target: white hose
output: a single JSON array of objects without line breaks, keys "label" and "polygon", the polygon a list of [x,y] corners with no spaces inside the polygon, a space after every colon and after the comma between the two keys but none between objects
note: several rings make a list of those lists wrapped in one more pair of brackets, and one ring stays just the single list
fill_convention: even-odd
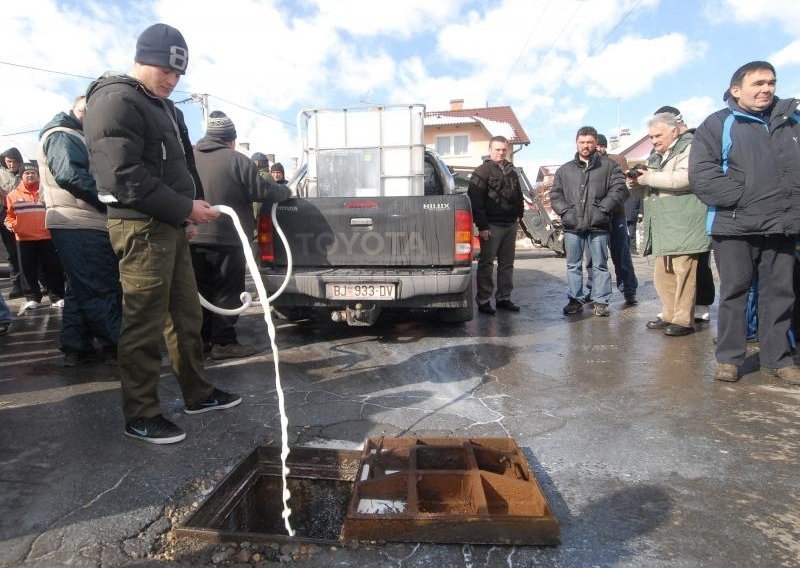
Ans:
[{"label": "white hose", "polygon": [[[288,439],[288,419],[285,409],[285,400],[281,384],[279,365],[279,353],[275,340],[275,327],[271,317],[269,302],[278,297],[284,290],[290,277],[292,265],[292,259],[290,250],[287,240],[276,220],[277,203],[273,205],[271,213],[274,225],[280,236],[287,252],[288,264],[286,277],[282,285],[273,295],[268,297],[253,254],[248,236],[244,232],[238,217],[231,207],[223,205],[216,205],[211,208],[231,217],[238,234],[244,250],[247,266],[256,286],[262,304],[273,356],[276,389],[280,414],[281,436],[281,442],[283,518],[289,536],[296,535],[290,524],[291,509],[288,504],[290,493],[287,486],[287,476],[290,470],[286,465],[286,460],[289,454]],[[241,294],[240,298],[243,303],[242,307],[231,309],[219,308],[208,302],[200,294],[200,302],[206,309],[222,315],[237,315],[243,312],[253,303],[251,295],[245,291]]]}]

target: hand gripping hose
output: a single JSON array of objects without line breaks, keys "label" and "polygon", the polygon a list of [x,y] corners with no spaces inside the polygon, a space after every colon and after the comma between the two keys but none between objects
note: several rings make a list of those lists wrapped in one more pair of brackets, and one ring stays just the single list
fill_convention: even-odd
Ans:
[{"label": "hand gripping hose", "polygon": [[[285,409],[285,401],[281,383],[279,367],[279,353],[275,340],[275,327],[271,317],[269,303],[279,296],[284,290],[288,284],[292,268],[292,258],[290,248],[284,233],[277,222],[277,203],[272,206],[271,215],[274,226],[284,244],[287,255],[288,263],[286,276],[281,286],[272,296],[268,296],[253,255],[249,239],[245,234],[239,219],[234,210],[226,205],[216,205],[211,208],[231,217],[240,239],[244,252],[248,269],[255,283],[262,304],[273,356],[276,389],[280,414],[281,436],[281,442],[283,518],[289,536],[296,535],[290,524],[291,509],[288,504],[290,493],[287,486],[287,476],[290,470],[286,465],[286,460],[289,454],[288,441],[288,419]],[[245,291],[240,295],[242,306],[231,309],[219,308],[210,303],[200,295],[200,302],[202,306],[211,311],[222,315],[237,315],[242,313],[254,303],[250,294]]]}]

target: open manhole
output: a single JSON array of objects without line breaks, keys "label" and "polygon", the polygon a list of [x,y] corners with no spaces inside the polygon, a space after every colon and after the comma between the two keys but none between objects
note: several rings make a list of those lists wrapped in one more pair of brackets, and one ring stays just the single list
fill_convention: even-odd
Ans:
[{"label": "open manhole", "polygon": [[297,535],[287,536],[282,519],[280,449],[260,447],[243,460],[220,484],[184,525],[176,530],[179,535],[226,541],[339,543],[343,540],[361,540],[552,545],[559,543],[559,525],[526,460],[514,440],[507,438],[369,438],[362,452],[299,447],[292,449],[288,457],[291,523]]},{"label": "open manhole", "polygon": [[176,535],[197,537],[215,541],[288,542],[338,543],[345,518],[361,453],[357,451],[293,447],[287,459],[287,467],[291,470],[286,482],[291,493],[289,505],[292,510],[291,523],[296,535],[290,538],[285,529],[282,517],[282,490],[280,448],[258,447],[228,474],[183,526],[176,529]]}]

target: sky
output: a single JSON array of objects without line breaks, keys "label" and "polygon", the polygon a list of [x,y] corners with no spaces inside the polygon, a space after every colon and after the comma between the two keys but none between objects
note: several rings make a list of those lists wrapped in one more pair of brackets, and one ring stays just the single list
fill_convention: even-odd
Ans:
[{"label": "sky", "polygon": [[193,143],[204,134],[202,107],[190,96],[208,93],[209,110],[223,110],[235,122],[240,142],[248,142],[251,150],[274,154],[290,171],[292,160],[300,155],[295,119],[303,108],[361,107],[379,104],[423,103],[429,111],[449,109],[450,99],[464,99],[464,108],[510,105],[532,142],[515,155],[515,163],[528,169],[572,159],[576,129],[588,124],[610,137],[629,128],[631,142],[646,133],[646,121],[656,108],[666,104],[680,108],[688,125],[697,126],[708,114],[722,107],[722,95],[735,68],[749,61],[767,59],[777,67],[779,97],[800,97],[800,0],[493,0],[227,0],[223,2],[167,0],[30,0],[3,5],[0,45],[0,151],[16,145],[26,158],[35,157],[38,130],[107,70],[130,72],[138,34],[152,23],[163,22],[180,29],[189,47],[189,69],[171,97],[185,113]]}]

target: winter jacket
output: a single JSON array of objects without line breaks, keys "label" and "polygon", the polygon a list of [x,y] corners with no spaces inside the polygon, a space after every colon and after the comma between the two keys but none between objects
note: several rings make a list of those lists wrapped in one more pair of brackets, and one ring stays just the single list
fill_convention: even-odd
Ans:
[{"label": "winter jacket", "polygon": [[[621,205],[615,208],[612,212],[612,218],[618,220],[627,219],[625,205],[630,198],[629,192],[626,192],[627,194]],[[624,172],[630,168],[626,157],[620,154],[606,154],[606,156],[617,164],[622,172]]]},{"label": "winter jacket", "polygon": [[691,153],[693,134],[688,131],[679,137],[667,151],[663,157],[659,154],[653,153],[648,160],[648,168],[637,180],[643,186],[644,226],[644,237],[643,254],[660,256],[696,254],[710,250],[710,240],[705,231],[705,223],[707,208],[691,191],[688,175],[689,159]]},{"label": "winter jacket", "polygon": [[[800,232],[800,129],[797,99],[779,99],[775,97],[773,104],[763,116],[755,116],[742,110],[732,97],[728,102],[728,107],[709,116],[696,131],[689,163],[689,177],[692,188],[698,198],[709,206],[706,228],[711,235],[795,234]],[[729,133],[730,143],[727,161],[723,163],[723,135],[725,119],[732,115]]]},{"label": "winter jacket", "polygon": [[6,209],[6,196],[18,186],[21,181],[20,173],[15,173],[7,169],[5,163],[5,157],[7,156],[15,158],[21,166],[23,162],[21,154],[17,148],[12,147],[0,154],[0,213],[4,220]]},{"label": "winter jacket", "polygon": [[99,201],[95,182],[89,170],[89,157],[80,122],[71,112],[58,114],[41,130],[38,154],[39,171],[42,196],[47,208],[46,225],[48,229],[90,229],[107,231],[106,206]]},{"label": "winter jacket", "polygon": [[5,226],[14,233],[17,241],[26,241],[49,240],[51,236],[45,225],[45,206],[40,197],[39,187],[38,183],[27,189],[22,181],[16,188],[10,192],[6,198],[7,210],[5,220]]},{"label": "winter jacket", "polygon": [[574,159],[558,168],[555,174],[554,183],[550,191],[550,202],[554,212],[560,215],[564,230],[568,232],[609,232],[612,212],[624,202],[628,194],[623,173],[614,161],[595,152],[590,157],[588,163],[582,162],[577,153]]},{"label": "winter jacket", "polygon": [[468,189],[468,193],[471,203],[474,221],[479,230],[489,230],[489,223],[512,225],[522,217],[524,210],[520,181],[516,170],[511,162],[505,161],[500,165],[490,160],[486,160],[483,164],[473,171]]},{"label": "winter jacket", "polygon": [[[262,177],[254,163],[246,156],[232,149],[223,141],[217,138],[207,136],[198,141],[195,152],[195,160],[198,172],[205,191],[206,200],[213,205],[226,205],[234,209],[247,236],[252,235],[255,228],[255,223],[252,206],[254,202],[260,202],[270,205],[274,202],[280,202],[292,196],[288,187]],[[210,223],[198,226],[196,235],[192,240],[192,244],[231,246],[241,246],[241,242],[232,220],[228,215],[221,215],[218,219]]]},{"label": "winter jacket", "polygon": [[23,158],[18,148],[12,147],[0,154],[0,189],[6,194],[15,189],[21,180],[19,173],[15,173],[7,169],[5,162],[6,156],[16,159],[20,166],[23,164]]},{"label": "winter jacket", "polygon": [[84,132],[89,150],[91,170],[95,178],[100,200],[107,204],[109,219],[145,219],[151,217],[177,227],[183,226],[192,209],[193,199],[202,197],[202,189],[194,167],[192,149],[182,114],[169,99],[161,99],[153,95],[136,79],[122,75],[104,76],[92,83],[87,92],[87,111],[84,121]]}]

